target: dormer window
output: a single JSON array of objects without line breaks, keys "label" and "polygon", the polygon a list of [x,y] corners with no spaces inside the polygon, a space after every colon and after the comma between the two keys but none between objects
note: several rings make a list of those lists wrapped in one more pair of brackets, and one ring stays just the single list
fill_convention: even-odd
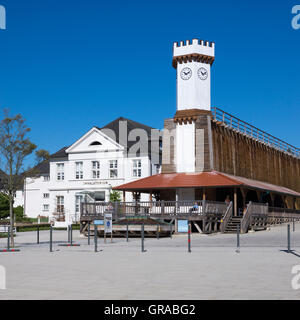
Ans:
[{"label": "dormer window", "polygon": [[90,146],[98,146],[102,145],[99,141],[95,141],[91,143]]}]

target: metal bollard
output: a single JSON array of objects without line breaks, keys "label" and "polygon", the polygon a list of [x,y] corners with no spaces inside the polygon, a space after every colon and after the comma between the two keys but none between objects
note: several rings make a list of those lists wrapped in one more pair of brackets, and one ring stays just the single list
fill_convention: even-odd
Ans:
[{"label": "metal bollard", "polygon": [[237,228],[237,247],[236,252],[239,253],[240,251],[240,225],[238,225]]},{"label": "metal bollard", "polygon": [[146,252],[144,249],[144,224],[142,224],[141,229],[141,248],[142,252]]},{"label": "metal bollard", "polygon": [[287,250],[289,254],[291,252],[290,241],[290,224],[288,224],[287,227]]},{"label": "metal bollard", "polygon": [[39,244],[39,224],[37,227],[37,244]]},{"label": "metal bollard", "polygon": [[293,232],[295,232],[295,219],[293,219]]},{"label": "metal bollard", "polygon": [[188,252],[191,253],[191,226],[189,222],[188,227]]},{"label": "metal bollard", "polygon": [[7,249],[9,252],[10,248],[10,226],[8,226],[7,231]]},{"label": "metal bollard", "polygon": [[126,233],[126,240],[128,243],[129,239],[129,226],[127,222]]},{"label": "metal bollard", "polygon": [[70,233],[69,224],[67,227],[68,241],[69,244],[70,242]]},{"label": "metal bollard", "polygon": [[52,234],[53,230],[52,229],[52,225],[50,225],[50,252],[53,252],[52,247],[52,239],[53,235]]},{"label": "metal bollard", "polygon": [[88,245],[90,245],[90,221],[88,224]]},{"label": "metal bollard", "polygon": [[172,235],[173,229],[172,224],[170,224],[170,237],[172,240]]},{"label": "metal bollard", "polygon": [[73,239],[72,230],[73,232],[72,227],[72,223],[70,226],[70,243],[72,247],[73,241]]},{"label": "metal bollard", "polygon": [[157,240],[159,240],[159,225],[157,225]]},{"label": "metal bollard", "polygon": [[95,247],[94,251],[97,252],[98,251],[97,248],[97,227],[98,226],[94,225],[94,243]]}]

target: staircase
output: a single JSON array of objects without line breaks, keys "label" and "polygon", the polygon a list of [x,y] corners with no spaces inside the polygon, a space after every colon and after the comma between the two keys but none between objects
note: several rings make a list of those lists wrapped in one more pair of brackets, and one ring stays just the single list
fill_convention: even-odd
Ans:
[{"label": "staircase", "polygon": [[237,228],[239,225],[240,227],[241,221],[243,217],[238,217],[232,216],[229,221],[227,225],[226,226],[224,233],[235,233],[237,232]]}]

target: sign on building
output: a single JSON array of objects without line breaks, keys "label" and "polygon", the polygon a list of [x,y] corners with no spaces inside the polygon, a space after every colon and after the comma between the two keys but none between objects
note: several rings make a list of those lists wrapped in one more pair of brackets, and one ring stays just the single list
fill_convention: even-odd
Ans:
[{"label": "sign on building", "polygon": [[112,214],[110,213],[106,213],[104,216],[104,229],[105,233],[112,233]]},{"label": "sign on building", "polygon": [[187,233],[188,231],[188,220],[179,220],[178,219],[177,224],[178,233]]},{"label": "sign on building", "polygon": [[102,220],[94,220],[94,225],[104,225],[104,221]]}]

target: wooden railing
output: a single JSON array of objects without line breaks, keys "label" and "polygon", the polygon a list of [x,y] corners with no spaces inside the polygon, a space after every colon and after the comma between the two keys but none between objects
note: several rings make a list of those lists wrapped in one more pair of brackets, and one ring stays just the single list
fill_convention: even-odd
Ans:
[{"label": "wooden railing", "polygon": [[181,215],[190,216],[199,216],[207,214],[213,214],[223,216],[226,212],[228,205],[222,202],[204,201],[200,200],[198,201],[164,201],[142,202],[128,202],[110,203],[106,202],[84,203],[81,204],[81,217],[102,216],[107,212],[113,212],[114,217],[126,215],[135,216],[139,215],[160,216],[169,216],[169,217]]},{"label": "wooden railing", "polygon": [[54,219],[59,222],[64,222],[65,220],[65,214],[61,212],[54,212],[53,215]]},{"label": "wooden railing", "polygon": [[226,229],[226,227],[231,218],[233,214],[233,204],[231,201],[223,217],[221,224],[220,231],[224,233]]},{"label": "wooden railing", "polygon": [[277,224],[294,221],[300,221],[300,210],[289,209],[285,208],[277,208],[269,207],[268,212],[268,223],[271,224]]},{"label": "wooden railing", "polygon": [[268,213],[268,204],[262,204],[250,202],[249,203],[247,206],[247,209],[245,213],[241,222],[241,233],[245,233],[247,232],[252,219],[254,215],[262,215],[266,217],[267,217]]},{"label": "wooden railing", "polygon": [[289,154],[297,158],[300,158],[300,149],[296,147],[285,142],[284,141],[253,126],[248,123],[241,120],[227,113],[220,109],[215,107],[216,108],[212,108],[212,113],[215,120],[220,122],[226,126],[239,132],[242,134],[246,135],[251,138],[259,141],[272,147]]}]

